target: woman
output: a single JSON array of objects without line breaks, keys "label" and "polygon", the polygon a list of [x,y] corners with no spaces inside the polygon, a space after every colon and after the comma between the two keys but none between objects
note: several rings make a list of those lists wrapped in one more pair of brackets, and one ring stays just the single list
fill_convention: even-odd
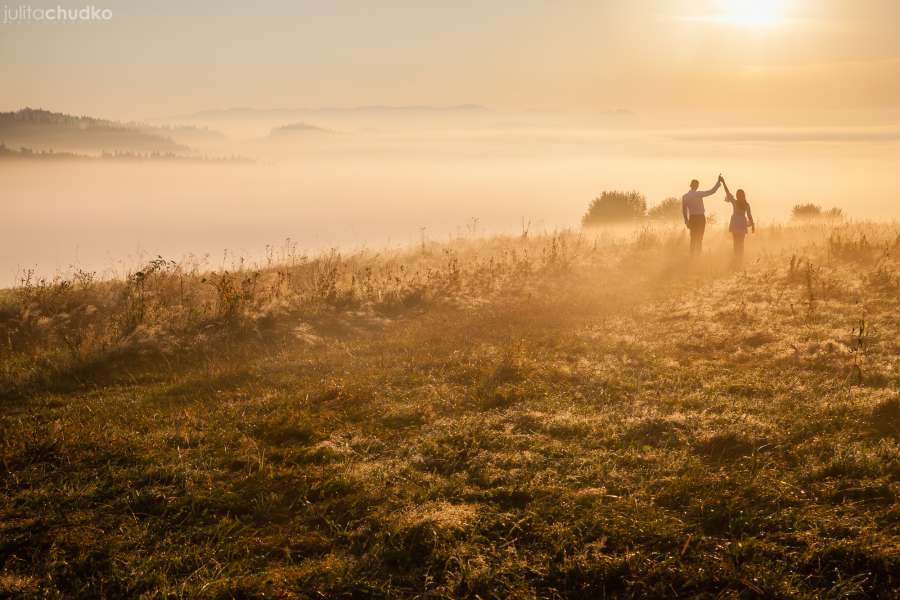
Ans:
[{"label": "woman", "polygon": [[726,197],[725,201],[731,203],[733,207],[733,212],[730,222],[729,230],[732,234],[735,260],[738,262],[742,261],[744,250],[744,240],[749,228],[755,234],[755,225],[749,203],[747,202],[745,193],[743,189],[738,189],[734,197],[723,179],[722,182],[726,193]]}]

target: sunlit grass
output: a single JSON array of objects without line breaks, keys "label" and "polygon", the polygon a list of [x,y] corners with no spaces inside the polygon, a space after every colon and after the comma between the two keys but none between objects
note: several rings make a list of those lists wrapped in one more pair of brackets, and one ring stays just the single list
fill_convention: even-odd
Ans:
[{"label": "sunlit grass", "polygon": [[259,268],[212,272],[199,265],[155,261],[122,281],[98,281],[88,273],[53,281],[29,281],[0,295],[0,461],[4,472],[0,517],[0,592],[22,596],[377,597],[613,597],[617,596],[890,597],[898,592],[900,559],[896,507],[900,478],[898,386],[898,226],[869,224],[808,224],[764,229],[749,240],[747,262],[735,269],[724,234],[711,233],[704,259],[689,263],[683,230],[667,227],[559,233],[555,235],[463,240],[396,253],[284,255]]}]

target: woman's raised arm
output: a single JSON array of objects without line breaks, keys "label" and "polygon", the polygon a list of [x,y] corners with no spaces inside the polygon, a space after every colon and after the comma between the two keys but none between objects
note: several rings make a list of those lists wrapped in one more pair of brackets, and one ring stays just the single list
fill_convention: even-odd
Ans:
[{"label": "woman's raised arm", "polygon": [[733,202],[734,199],[724,179],[722,179],[722,184],[725,190],[726,194],[725,201],[728,202]]}]

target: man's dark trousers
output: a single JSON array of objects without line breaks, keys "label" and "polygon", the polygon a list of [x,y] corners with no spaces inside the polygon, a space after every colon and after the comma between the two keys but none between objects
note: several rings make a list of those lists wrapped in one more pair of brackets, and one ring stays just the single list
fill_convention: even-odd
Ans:
[{"label": "man's dark trousers", "polygon": [[705,215],[690,215],[688,223],[688,227],[690,231],[690,247],[692,255],[699,255],[702,251],[702,245],[706,224],[706,219]]}]

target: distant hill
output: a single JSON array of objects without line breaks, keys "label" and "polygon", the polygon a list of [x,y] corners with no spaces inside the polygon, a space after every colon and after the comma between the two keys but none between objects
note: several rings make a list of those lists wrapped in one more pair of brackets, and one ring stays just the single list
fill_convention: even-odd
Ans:
[{"label": "distant hill", "polygon": [[203,156],[153,152],[147,153],[142,153],[126,151],[104,152],[99,155],[88,155],[62,151],[46,150],[35,150],[27,147],[11,148],[0,142],[0,161],[38,161],[42,162],[83,161],[149,162],[173,162],[249,164],[256,161],[245,157],[235,155],[229,156]]},{"label": "distant hill", "polygon": [[84,155],[68,152],[56,152],[52,150],[42,151],[35,151],[26,147],[22,147],[18,149],[11,148],[0,142],[0,161],[17,160],[65,161],[80,160],[84,160],[92,158]]},{"label": "distant hill", "polygon": [[277,127],[272,129],[269,136],[272,139],[282,139],[313,134],[330,134],[334,133],[332,130],[320,127],[303,122],[299,122]]},{"label": "distant hill", "polygon": [[228,119],[243,120],[286,120],[299,119],[306,115],[316,114],[347,115],[381,114],[397,116],[408,114],[412,115],[425,113],[438,114],[457,114],[490,113],[489,109],[483,106],[472,104],[444,106],[415,105],[407,106],[373,105],[353,107],[284,108],[274,109],[259,109],[247,107],[241,107],[207,110],[171,118],[175,120],[193,121],[200,120],[224,120]]},{"label": "distant hill", "polygon": [[229,139],[222,133],[204,126],[202,127],[191,125],[173,125],[151,126],[143,124],[133,124],[134,127],[146,133],[170,138],[177,143],[192,146],[204,146],[223,143]]},{"label": "distant hill", "polygon": [[24,146],[37,150],[96,154],[106,152],[163,153],[185,153],[191,151],[188,146],[178,143],[165,134],[172,130],[122,123],[85,116],[76,116],[39,109],[24,108],[18,111],[0,113],[0,142],[13,147]]}]

